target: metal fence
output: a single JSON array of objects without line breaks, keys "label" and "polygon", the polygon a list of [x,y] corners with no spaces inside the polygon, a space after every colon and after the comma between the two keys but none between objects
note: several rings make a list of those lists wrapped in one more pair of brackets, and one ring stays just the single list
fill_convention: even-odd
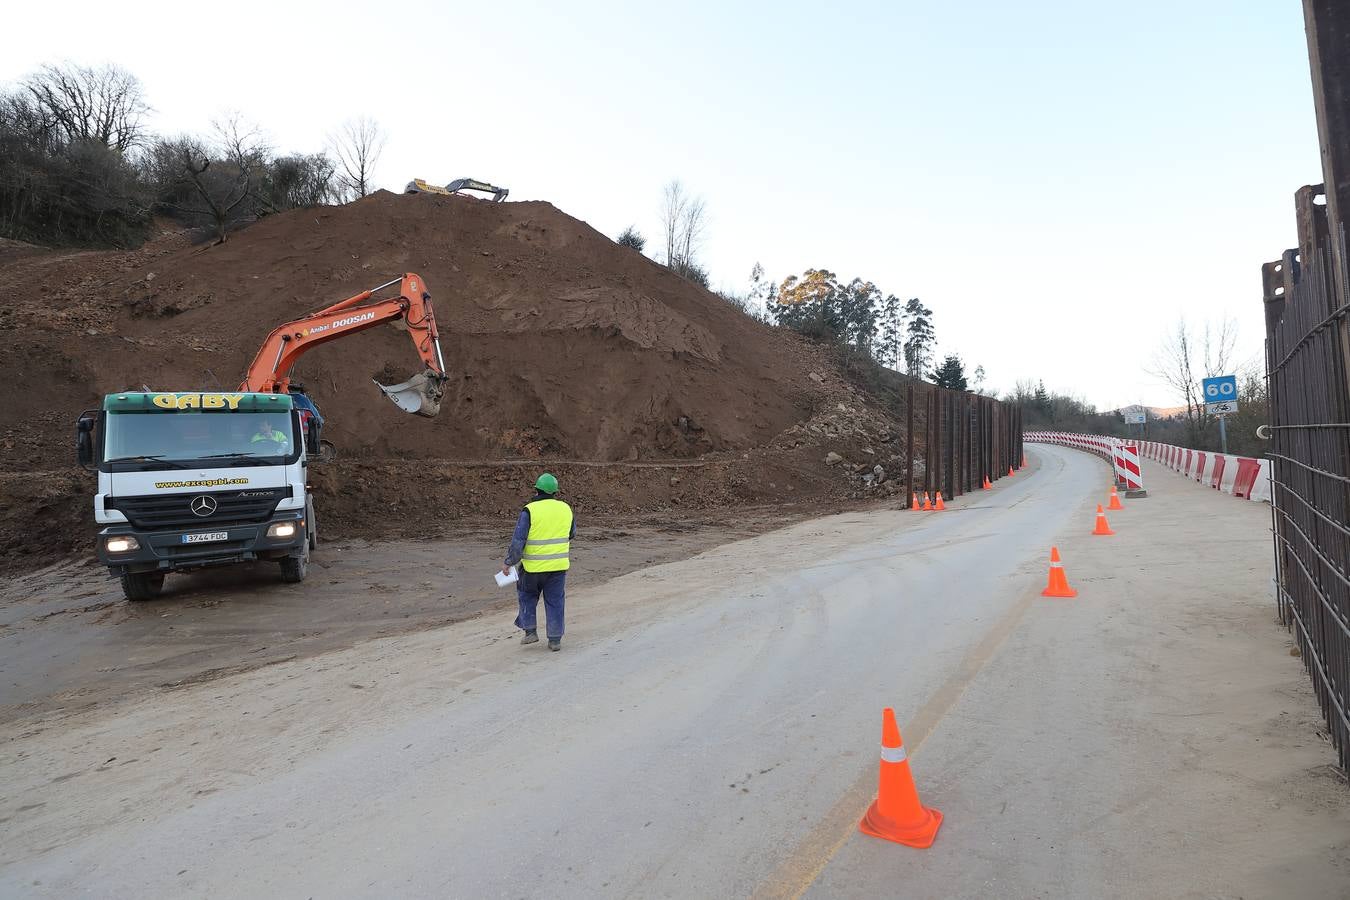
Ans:
[{"label": "metal fence", "polygon": [[1297,640],[1344,769],[1350,770],[1350,279],[1345,224],[1350,213],[1350,55],[1345,52],[1350,26],[1350,4],[1340,0],[1303,0],[1313,98],[1323,170],[1323,184],[1302,188],[1294,196],[1299,246],[1262,267],[1271,427],[1272,506],[1277,602],[1280,616]]},{"label": "metal fence", "polygon": [[1342,298],[1350,296],[1343,269],[1337,273],[1336,256],[1345,259],[1345,229],[1329,225],[1325,206],[1313,201],[1322,191],[1320,186],[1298,192],[1300,247],[1263,267],[1271,421],[1272,508],[1279,615],[1295,636],[1327,721],[1342,767],[1350,769],[1350,543],[1350,385],[1347,368],[1350,363],[1350,309]]}]

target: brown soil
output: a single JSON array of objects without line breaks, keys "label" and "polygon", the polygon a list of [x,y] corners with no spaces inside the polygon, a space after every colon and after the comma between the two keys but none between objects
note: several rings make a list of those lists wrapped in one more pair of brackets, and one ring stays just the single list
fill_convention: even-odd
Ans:
[{"label": "brown soil", "polygon": [[[569,496],[593,509],[620,511],[719,506],[775,499],[842,500],[863,493],[859,472],[877,463],[896,471],[898,425],[845,383],[824,352],[790,334],[758,323],[715,296],[543,202],[494,204],[466,198],[380,193],[343,207],[295,211],[267,218],[216,246],[193,246],[186,233],[169,229],[136,252],[52,251],[13,242],[0,242],[0,377],[9,389],[0,410],[0,536],[8,562],[23,567],[88,546],[90,480],[71,469],[74,418],[107,392],[145,387],[163,389],[234,388],[263,338],[273,326],[410,271],[421,273],[433,295],[451,380],[438,419],[409,418],[381,396],[369,379],[401,380],[419,367],[404,332],[385,327],[314,350],[295,369],[327,417],[326,437],[338,446],[342,460],[315,473],[325,523],[342,534],[359,536],[396,526],[422,532],[447,519],[510,513],[542,464],[557,471]],[[845,454],[852,466],[825,466],[828,449]]]}]

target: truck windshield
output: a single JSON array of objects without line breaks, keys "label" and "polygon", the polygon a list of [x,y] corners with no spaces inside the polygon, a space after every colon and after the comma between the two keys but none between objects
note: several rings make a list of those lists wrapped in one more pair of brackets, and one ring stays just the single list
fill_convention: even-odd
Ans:
[{"label": "truck windshield", "polygon": [[261,465],[277,465],[290,461],[297,452],[290,413],[286,411],[207,411],[181,410],[173,412],[112,411],[108,412],[104,448],[104,462],[113,470]]}]

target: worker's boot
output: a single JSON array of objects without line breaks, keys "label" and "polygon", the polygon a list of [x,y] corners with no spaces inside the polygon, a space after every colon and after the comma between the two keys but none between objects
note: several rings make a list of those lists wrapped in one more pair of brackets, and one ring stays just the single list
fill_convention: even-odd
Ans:
[{"label": "worker's boot", "polygon": [[550,638],[548,641],[548,646],[551,651],[559,651],[561,638]]},{"label": "worker's boot", "polygon": [[538,642],[539,640],[536,630],[530,630],[525,632],[520,642],[522,645],[526,645]]}]

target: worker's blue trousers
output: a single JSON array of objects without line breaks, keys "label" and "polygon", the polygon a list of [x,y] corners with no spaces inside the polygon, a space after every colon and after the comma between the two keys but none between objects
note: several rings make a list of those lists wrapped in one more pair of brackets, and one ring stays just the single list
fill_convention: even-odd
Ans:
[{"label": "worker's blue trousers", "polygon": [[534,573],[520,571],[517,586],[519,613],[515,621],[516,626],[526,631],[534,631],[537,627],[537,606],[542,593],[545,607],[547,629],[546,634],[549,639],[560,639],[564,633],[565,571]]}]

